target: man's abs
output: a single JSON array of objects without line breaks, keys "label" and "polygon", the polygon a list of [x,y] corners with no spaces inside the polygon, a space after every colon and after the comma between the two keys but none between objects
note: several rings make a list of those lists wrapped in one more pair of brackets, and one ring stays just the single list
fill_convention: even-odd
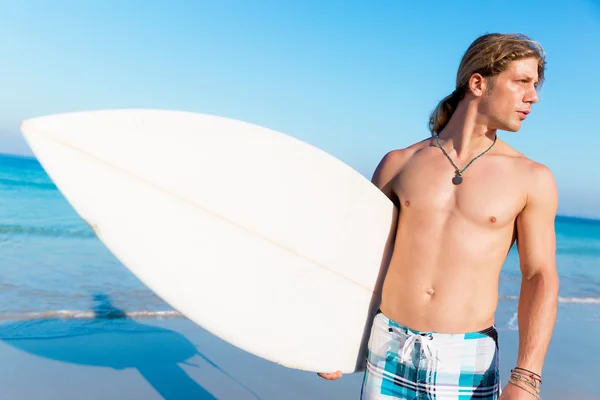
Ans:
[{"label": "man's abs", "polygon": [[507,229],[505,233],[472,227],[466,227],[459,221],[446,221],[442,224],[431,223],[417,224],[408,217],[404,219],[400,218],[394,251],[382,290],[381,310],[390,318],[404,325],[419,331],[433,331],[441,333],[458,333],[478,331],[493,326],[498,297],[498,282],[499,274],[512,240],[512,229]]}]

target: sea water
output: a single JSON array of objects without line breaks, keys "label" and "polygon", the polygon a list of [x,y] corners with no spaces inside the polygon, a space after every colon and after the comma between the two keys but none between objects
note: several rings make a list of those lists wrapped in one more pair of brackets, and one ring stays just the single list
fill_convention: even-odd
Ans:
[{"label": "sea water", "polygon": [[[153,318],[180,317],[177,313],[143,284],[112,255],[71,207],[35,159],[0,154],[0,339],[81,334],[96,330],[119,329],[121,316]],[[573,320],[600,321],[600,221],[563,217],[556,217],[557,243],[557,266],[561,281],[559,307],[557,325],[568,324]],[[496,325],[499,330],[517,330],[517,308],[521,279],[518,253],[514,248],[509,254],[502,271],[499,287],[500,297]],[[78,324],[68,324],[69,332],[63,332],[59,321],[65,319],[82,321]],[[97,319],[112,319],[111,323],[94,324]],[[146,325],[122,324],[121,327],[142,326]]]}]

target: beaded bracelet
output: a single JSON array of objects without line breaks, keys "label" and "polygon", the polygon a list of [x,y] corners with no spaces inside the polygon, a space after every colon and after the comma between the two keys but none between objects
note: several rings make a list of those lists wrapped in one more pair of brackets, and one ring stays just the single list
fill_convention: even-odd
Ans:
[{"label": "beaded bracelet", "polygon": [[532,388],[536,393],[540,393],[540,388],[535,380],[531,381],[527,379],[527,376],[524,376],[517,373],[512,373],[510,378],[516,381],[521,382]]},{"label": "beaded bracelet", "polygon": [[540,383],[542,383],[542,380],[540,375],[524,368],[519,367],[515,367],[511,372],[518,370],[526,372],[531,375],[528,375],[533,379],[539,380]]},{"label": "beaded bracelet", "polygon": [[538,393],[533,392],[528,389],[525,387],[521,386],[521,384],[516,381],[509,379],[509,383],[520,388],[520,389],[525,391],[535,397],[539,400],[541,400],[541,398]]}]

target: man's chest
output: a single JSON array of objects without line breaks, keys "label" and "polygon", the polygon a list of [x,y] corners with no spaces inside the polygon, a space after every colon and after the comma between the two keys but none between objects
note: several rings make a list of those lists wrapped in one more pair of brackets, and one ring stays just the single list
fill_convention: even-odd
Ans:
[{"label": "man's chest", "polygon": [[454,215],[463,217],[476,224],[492,224],[499,227],[512,222],[516,216],[522,209],[525,203],[525,192],[522,182],[514,168],[504,168],[496,163],[483,160],[477,165],[472,165],[462,174],[462,182],[458,185],[453,182],[455,171],[453,167],[436,159],[429,162],[421,162],[407,165],[394,180],[393,185],[394,191],[398,197],[402,212],[425,217],[438,217],[446,215]]}]

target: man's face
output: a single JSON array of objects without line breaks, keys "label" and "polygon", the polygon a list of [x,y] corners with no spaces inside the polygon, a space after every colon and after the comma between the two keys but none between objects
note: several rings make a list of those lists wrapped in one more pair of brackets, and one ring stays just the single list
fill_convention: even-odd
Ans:
[{"label": "man's face", "polygon": [[[513,61],[508,69],[497,76],[494,82],[488,82],[488,88],[481,99],[480,108],[482,114],[486,116],[489,128],[515,132],[519,130],[522,122],[531,110],[533,104],[538,101],[538,95],[536,89],[538,81],[538,62],[534,57],[520,60]],[[491,90],[489,83],[493,83]]]}]

